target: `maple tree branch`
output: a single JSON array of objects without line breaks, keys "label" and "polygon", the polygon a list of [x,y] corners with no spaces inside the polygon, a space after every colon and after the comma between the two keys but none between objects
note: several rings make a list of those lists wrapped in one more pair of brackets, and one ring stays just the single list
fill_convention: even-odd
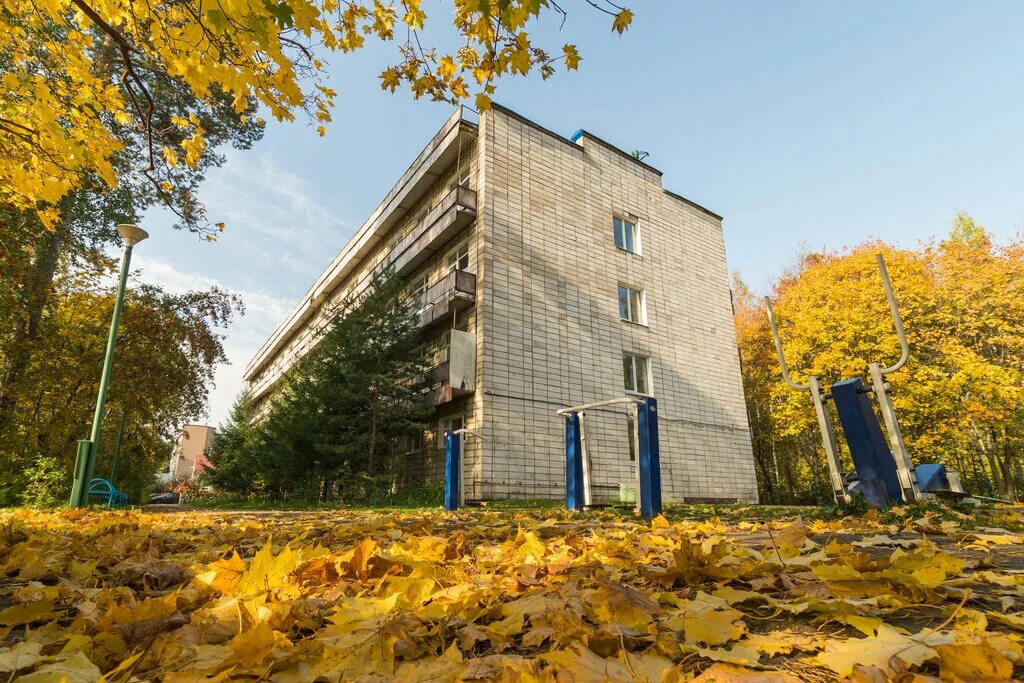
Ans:
[{"label": "maple tree branch", "polygon": [[106,21],[90,6],[83,0],[72,0],[72,4],[79,9],[109,37],[110,37],[119,48],[127,77],[134,82],[147,101],[147,108],[144,114],[135,99],[135,95],[125,78],[124,82],[135,107],[143,120],[143,131],[146,135],[149,161],[149,167],[144,173],[155,169],[153,129],[152,120],[155,110],[155,104],[144,82],[135,70],[132,56],[133,48],[124,36]]},{"label": "maple tree branch", "polygon": [[[600,6],[593,0],[585,0],[585,2],[593,7],[598,10],[611,16],[615,16],[617,13],[610,10]],[[615,8],[621,12],[624,8],[617,5],[609,0],[604,0],[607,4]]]}]

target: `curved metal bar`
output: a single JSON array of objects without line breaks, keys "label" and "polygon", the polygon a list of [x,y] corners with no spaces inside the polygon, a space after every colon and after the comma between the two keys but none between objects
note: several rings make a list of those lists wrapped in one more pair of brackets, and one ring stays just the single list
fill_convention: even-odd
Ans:
[{"label": "curved metal bar", "polygon": [[788,367],[785,359],[781,340],[779,334],[777,324],[769,297],[764,297],[770,326],[773,336],[776,350],[784,380],[793,388],[797,390],[803,390],[811,388],[808,383],[802,384],[798,384],[793,381],[790,376]]},{"label": "curved metal bar", "polygon": [[882,254],[876,254],[877,261],[882,281],[892,316],[896,333],[901,347],[901,357],[894,365],[880,369],[883,376],[899,370],[907,363],[909,356],[909,345],[892,286]]}]

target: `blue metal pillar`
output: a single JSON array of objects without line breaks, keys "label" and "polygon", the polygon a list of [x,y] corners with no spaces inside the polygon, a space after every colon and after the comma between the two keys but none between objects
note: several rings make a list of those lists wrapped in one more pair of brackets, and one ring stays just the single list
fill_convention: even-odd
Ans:
[{"label": "blue metal pillar", "polygon": [[584,510],[584,490],[582,446],[579,413],[573,412],[566,417],[566,510]]},{"label": "blue metal pillar", "polygon": [[642,403],[637,406],[637,424],[639,436],[639,446],[638,461],[640,485],[638,493],[640,505],[641,517],[646,520],[652,519],[662,511],[661,481],[660,474],[660,452],[658,432],[657,401],[652,397],[645,397]]},{"label": "blue metal pillar", "polygon": [[444,508],[449,511],[453,511],[459,508],[461,503],[460,497],[461,485],[461,434],[455,434],[449,429],[444,436],[446,444]]}]

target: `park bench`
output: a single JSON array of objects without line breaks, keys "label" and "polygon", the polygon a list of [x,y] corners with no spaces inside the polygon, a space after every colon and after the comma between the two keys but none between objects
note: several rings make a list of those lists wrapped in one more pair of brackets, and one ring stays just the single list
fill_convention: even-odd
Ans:
[{"label": "park bench", "polygon": [[90,481],[89,496],[100,496],[105,497],[108,509],[128,506],[130,501],[127,494],[119,490],[108,480],[101,478],[94,478]]}]

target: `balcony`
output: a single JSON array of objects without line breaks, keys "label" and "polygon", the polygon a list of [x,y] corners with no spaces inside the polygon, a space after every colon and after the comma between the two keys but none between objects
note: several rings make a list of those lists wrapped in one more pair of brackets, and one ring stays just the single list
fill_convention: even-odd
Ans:
[{"label": "balcony", "polygon": [[475,220],[476,214],[476,192],[468,188],[460,186],[452,189],[441,200],[408,235],[392,248],[387,260],[392,262],[397,275],[406,276],[436,252],[457,233]]},{"label": "balcony", "polygon": [[420,298],[420,325],[421,329],[427,329],[440,322],[451,319],[452,315],[472,307],[475,301],[476,287],[476,275],[465,271],[453,271],[440,280],[429,286]]},{"label": "balcony", "polygon": [[426,400],[432,405],[440,405],[460,397],[472,394],[475,390],[476,339],[475,334],[458,330],[452,330],[448,352],[448,360],[442,362],[429,369],[424,377],[427,388]]}]

